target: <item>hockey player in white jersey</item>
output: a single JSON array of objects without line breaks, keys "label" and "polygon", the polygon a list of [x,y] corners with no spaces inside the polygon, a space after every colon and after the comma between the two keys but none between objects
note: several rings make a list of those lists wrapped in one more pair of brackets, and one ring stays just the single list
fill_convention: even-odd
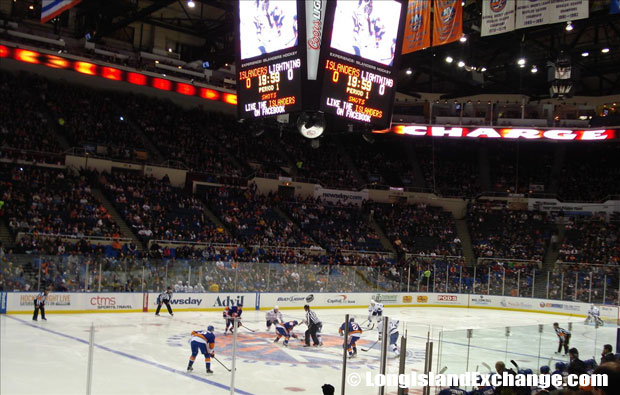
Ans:
[{"label": "hockey player in white jersey", "polygon": [[602,326],[604,323],[602,319],[600,317],[600,309],[596,306],[593,304],[591,304],[587,317],[584,323],[585,324],[589,324],[590,322],[594,322],[596,326]]},{"label": "hockey player in white jersey", "polygon": [[374,328],[375,322],[380,322],[382,318],[383,308],[384,307],[382,303],[379,303],[374,300],[371,300],[368,309],[369,312],[367,328],[372,329]]},{"label": "hockey player in white jersey", "polygon": [[266,313],[266,327],[267,331],[269,331],[271,327],[272,323],[274,325],[283,323],[283,318],[282,314],[279,310],[279,306],[274,306],[274,308]]},{"label": "hockey player in white jersey", "polygon": [[394,357],[399,356],[399,351],[397,343],[399,336],[399,329],[398,331],[399,321],[397,320],[389,319],[388,323],[389,343],[388,347],[389,351],[393,353]]}]

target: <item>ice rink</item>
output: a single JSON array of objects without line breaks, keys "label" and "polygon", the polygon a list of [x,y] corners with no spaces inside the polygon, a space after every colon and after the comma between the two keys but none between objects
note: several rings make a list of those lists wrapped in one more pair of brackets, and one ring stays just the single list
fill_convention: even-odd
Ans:
[{"label": "ice rink", "polygon": [[[216,358],[231,367],[232,335],[223,336],[224,323],[220,312],[177,312],[173,318],[162,312],[161,318],[151,313],[78,314],[48,314],[48,321],[33,322],[30,315],[0,315],[1,394],[85,394],[86,390],[89,330],[92,322],[96,326],[94,356],[92,394],[230,394],[231,374],[215,361],[211,361],[214,375],[206,375],[203,357],[197,356],[193,374],[186,373],[190,349],[187,341],[192,330],[205,329],[210,323],[216,327]],[[558,343],[550,325],[556,321],[565,324],[573,321],[571,345],[580,349],[582,359],[599,358],[603,343],[615,344],[615,327],[606,326],[598,329],[584,325],[582,319],[555,315],[480,309],[422,307],[418,308],[387,308],[384,315],[400,320],[401,335],[406,327],[408,332],[407,371],[422,371],[426,337],[429,330],[434,340],[433,366],[436,371],[445,366],[448,373],[459,373],[467,369],[485,371],[480,364],[485,362],[492,366],[498,360],[514,360],[522,367],[536,368],[548,363],[548,357],[566,361],[564,356],[554,356]],[[354,315],[359,323],[367,317],[367,309],[317,309],[317,314],[323,322],[323,347],[303,348],[303,341],[291,339],[290,348],[284,348],[280,342],[274,344],[274,329],[266,333],[264,311],[244,310],[242,322],[256,333],[239,329],[237,368],[235,380],[236,392],[240,394],[284,394],[297,393],[320,394],[323,383],[331,383],[340,394],[342,354],[342,339],[337,332],[346,312]],[[378,332],[374,331],[365,331],[358,346],[358,356],[348,362],[348,372],[355,373],[377,372],[379,368],[379,344],[367,352],[361,351],[376,341]],[[347,386],[347,393],[376,394],[378,389],[363,386]],[[304,314],[302,309],[283,311],[285,319],[303,320]],[[389,359],[388,372],[396,372],[398,359]],[[473,328],[467,364],[467,328]],[[306,327],[302,326],[295,331],[302,337]],[[391,387],[385,393],[396,394],[396,387]],[[543,332],[539,333],[537,324],[545,324]],[[443,332],[441,343],[438,338],[440,330],[453,331]],[[506,337],[506,326],[512,327]],[[415,388],[411,393],[422,393]]]}]

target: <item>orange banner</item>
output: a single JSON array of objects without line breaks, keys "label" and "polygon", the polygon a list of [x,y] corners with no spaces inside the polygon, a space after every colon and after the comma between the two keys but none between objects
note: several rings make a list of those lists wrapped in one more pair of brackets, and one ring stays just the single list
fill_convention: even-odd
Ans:
[{"label": "orange banner", "polygon": [[430,46],[431,42],[431,17],[430,13],[431,9],[431,2],[427,0],[409,0],[407,12],[405,32],[403,42],[402,54],[406,54],[424,49]]},{"label": "orange banner", "polygon": [[461,0],[435,0],[434,5],[434,18],[433,41],[433,47],[450,43],[460,39],[463,34],[462,31],[462,5]]}]

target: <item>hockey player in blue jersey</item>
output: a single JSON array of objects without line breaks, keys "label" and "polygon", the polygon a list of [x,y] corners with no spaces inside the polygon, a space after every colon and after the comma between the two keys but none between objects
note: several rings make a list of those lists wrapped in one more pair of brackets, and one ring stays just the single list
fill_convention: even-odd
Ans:
[{"label": "hockey player in blue jersey", "polygon": [[199,351],[205,356],[206,370],[206,374],[211,374],[214,372],[210,369],[211,365],[211,360],[209,359],[215,356],[214,348],[215,346],[214,326],[209,325],[206,331],[202,330],[194,331],[191,332],[190,344],[192,353],[190,357],[187,369],[188,373],[193,371],[193,365],[196,357]]},{"label": "hockey player in blue jersey", "polygon": [[285,337],[283,344],[287,348],[291,335],[293,338],[297,338],[297,335],[292,332],[294,328],[299,325],[298,321],[294,320],[295,321],[289,321],[285,323],[277,322],[275,325],[277,336],[273,343],[275,343],[279,341],[281,337]]},{"label": "hockey player in blue jersey", "polygon": [[240,321],[242,313],[242,309],[243,305],[239,303],[237,306],[226,307],[223,313],[223,317],[226,321],[225,333],[226,335],[230,327],[230,333],[233,333],[234,325],[233,327],[234,318],[239,318],[238,326],[242,326]]},{"label": "hockey player in blue jersey", "polygon": [[[346,343],[348,352],[349,358],[352,358],[357,355],[356,343],[360,338],[362,333],[362,329],[358,324],[354,322],[354,318],[350,318],[348,325],[348,338]],[[341,325],[341,326],[338,330],[340,336],[344,336],[346,322]]]}]

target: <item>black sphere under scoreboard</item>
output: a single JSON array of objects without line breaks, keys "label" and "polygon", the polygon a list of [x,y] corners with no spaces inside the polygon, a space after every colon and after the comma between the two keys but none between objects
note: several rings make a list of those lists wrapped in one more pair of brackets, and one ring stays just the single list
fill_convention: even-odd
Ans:
[{"label": "black sphere under scoreboard", "polygon": [[243,120],[303,111],[320,111],[329,116],[367,125],[375,129],[389,128],[396,89],[396,74],[400,56],[406,8],[406,0],[318,0],[312,1],[296,0],[240,0],[238,9],[237,74],[238,116]]}]

